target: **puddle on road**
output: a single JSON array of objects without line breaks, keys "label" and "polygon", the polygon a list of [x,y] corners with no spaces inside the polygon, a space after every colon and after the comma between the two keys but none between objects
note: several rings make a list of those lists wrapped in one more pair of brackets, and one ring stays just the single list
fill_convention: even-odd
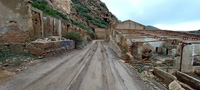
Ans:
[{"label": "puddle on road", "polygon": [[17,73],[5,70],[0,70],[0,83],[10,78],[11,76],[16,74]]}]

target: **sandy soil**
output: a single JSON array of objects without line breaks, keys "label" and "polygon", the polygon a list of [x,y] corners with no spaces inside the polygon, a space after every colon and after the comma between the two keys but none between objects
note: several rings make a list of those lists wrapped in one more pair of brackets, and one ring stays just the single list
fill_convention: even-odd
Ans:
[{"label": "sandy soil", "polygon": [[9,80],[0,84],[0,90],[152,90],[152,88],[144,82],[133,68],[126,64],[119,58],[117,56],[112,50],[110,50],[106,42],[100,41],[93,41],[91,44],[87,45],[87,47],[82,50],[73,50],[72,52],[61,55],[59,57],[49,58],[46,59],[46,62],[41,63],[34,66],[21,73],[16,75]]}]

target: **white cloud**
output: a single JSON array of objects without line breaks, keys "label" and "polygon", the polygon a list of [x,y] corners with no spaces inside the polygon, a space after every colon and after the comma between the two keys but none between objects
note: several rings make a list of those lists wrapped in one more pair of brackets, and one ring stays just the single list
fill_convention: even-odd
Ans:
[{"label": "white cloud", "polygon": [[200,20],[199,22],[193,21],[195,22],[187,22],[176,24],[171,25],[157,24],[152,26],[154,26],[164,30],[170,30],[181,31],[179,30],[184,31],[196,30],[200,29]]},{"label": "white cloud", "polygon": [[200,9],[200,4],[199,6],[200,0],[100,0],[104,2],[105,2],[108,8],[112,13],[118,17],[118,19],[123,21],[126,20],[132,20],[140,23],[146,25],[155,25],[161,27],[161,28],[179,30],[195,30],[200,29],[199,27],[200,25],[194,20],[199,20],[200,22],[200,16],[199,18],[200,12],[198,12]]}]

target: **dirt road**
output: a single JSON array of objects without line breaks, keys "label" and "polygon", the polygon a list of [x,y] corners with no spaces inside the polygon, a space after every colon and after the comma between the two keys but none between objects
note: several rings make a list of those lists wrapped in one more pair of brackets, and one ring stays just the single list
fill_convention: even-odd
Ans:
[{"label": "dirt road", "polygon": [[[139,76],[134,69],[126,64],[116,56],[116,55],[113,51],[108,48],[108,43],[101,41],[93,41],[92,43],[88,45],[85,49],[81,50],[77,50],[65,55],[60,58],[54,58],[54,60],[50,60],[49,63],[45,63],[37,67],[31,68],[30,69],[31,72],[24,72],[20,77],[20,75],[13,77],[13,79],[7,82],[0,84],[0,90],[151,90],[151,88],[142,81]],[[58,60],[57,64],[59,62],[61,63],[53,66],[48,66],[52,64],[57,60],[55,59],[64,59],[62,60]],[[41,68],[43,70],[37,70]],[[46,68],[48,69],[43,69]],[[20,78],[23,77],[25,78]]]}]

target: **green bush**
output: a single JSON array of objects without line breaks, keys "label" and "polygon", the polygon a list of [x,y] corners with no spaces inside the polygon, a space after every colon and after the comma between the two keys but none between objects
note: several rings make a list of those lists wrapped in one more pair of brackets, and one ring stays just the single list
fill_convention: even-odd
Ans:
[{"label": "green bush", "polygon": [[92,21],[94,24],[101,28],[106,28],[110,25],[106,22],[107,21],[101,20],[94,18]]},{"label": "green bush", "polygon": [[77,42],[82,42],[83,40],[81,36],[79,36],[81,35],[75,32],[69,32],[65,34],[67,35],[63,36],[68,39],[74,40],[77,45],[79,43]]},{"label": "green bush", "polygon": [[162,51],[157,53],[160,55],[163,55],[165,53]]},{"label": "green bush", "polygon": [[72,20],[71,19],[72,23],[72,24],[85,30],[89,30],[89,28],[85,27],[82,23],[78,23]]},{"label": "green bush", "polygon": [[89,15],[85,13],[80,14],[83,16],[88,20],[92,20],[93,18]]},{"label": "green bush", "polygon": [[76,9],[77,12],[82,13],[90,13],[92,11],[86,7],[82,5],[76,5],[75,9]]},{"label": "green bush", "polygon": [[51,38],[50,37],[51,41],[56,41],[56,39],[55,38]]}]

